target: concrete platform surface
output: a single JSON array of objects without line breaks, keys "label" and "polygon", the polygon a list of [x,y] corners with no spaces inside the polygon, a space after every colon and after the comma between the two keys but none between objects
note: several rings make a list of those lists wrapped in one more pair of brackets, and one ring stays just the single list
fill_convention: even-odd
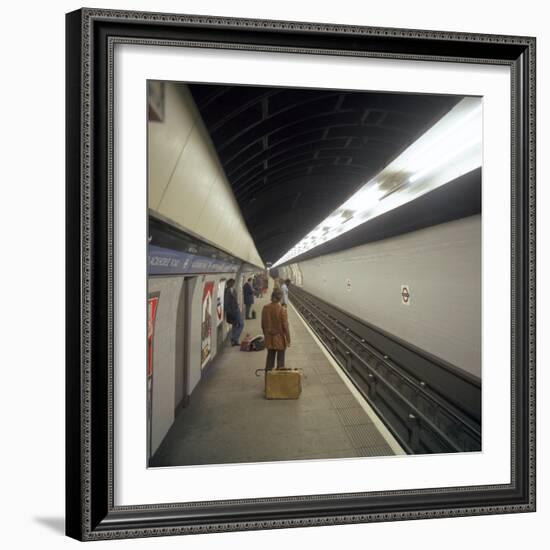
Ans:
[{"label": "concrete platform surface", "polygon": [[[226,347],[205,372],[203,378],[193,393],[188,406],[182,409],[164,440],[150,462],[151,467],[167,466],[233,463],[391,455],[395,453],[356,397],[342,380],[295,310],[291,305],[288,312],[292,343],[286,354],[286,366],[303,369],[303,389],[299,400],[265,400],[264,395],[264,376],[256,377],[254,371],[265,366],[266,352],[241,352],[238,347]],[[269,293],[253,306],[258,319],[245,321],[244,334],[261,335],[261,308],[268,302]]]}]

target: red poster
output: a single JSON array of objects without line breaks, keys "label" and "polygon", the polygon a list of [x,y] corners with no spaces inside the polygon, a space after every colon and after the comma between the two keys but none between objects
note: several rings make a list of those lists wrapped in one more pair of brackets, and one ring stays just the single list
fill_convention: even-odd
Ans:
[{"label": "red poster", "polygon": [[147,359],[147,376],[152,378],[153,370],[153,344],[154,328],[156,312],[157,307],[159,298],[158,297],[148,298],[148,314],[147,337],[148,344]]}]

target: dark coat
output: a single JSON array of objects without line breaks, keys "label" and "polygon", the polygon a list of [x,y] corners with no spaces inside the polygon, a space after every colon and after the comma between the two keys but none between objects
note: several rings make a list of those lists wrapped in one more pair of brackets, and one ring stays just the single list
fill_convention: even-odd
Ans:
[{"label": "dark coat", "polygon": [[252,287],[250,283],[246,282],[243,286],[243,296],[244,304],[247,305],[252,305],[254,302],[254,292]]},{"label": "dark coat", "polygon": [[240,311],[237,300],[232,288],[227,288],[226,286],[224,293],[224,308],[227,322],[231,324],[237,319]]},{"label": "dark coat", "polygon": [[290,344],[290,335],[286,308],[277,302],[273,302],[263,307],[262,314],[262,328],[264,335],[266,349],[285,350]]}]

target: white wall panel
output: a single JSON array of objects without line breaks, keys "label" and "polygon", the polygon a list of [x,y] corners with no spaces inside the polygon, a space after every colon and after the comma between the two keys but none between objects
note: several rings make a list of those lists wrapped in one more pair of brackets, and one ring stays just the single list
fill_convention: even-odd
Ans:
[{"label": "white wall panel", "polygon": [[263,263],[247,228],[234,195],[188,88],[184,84],[165,83],[165,122],[149,122],[149,208],[175,225],[241,259],[263,267]]},{"label": "white wall panel", "polygon": [[165,121],[161,123],[152,121],[148,125],[148,143],[149,151],[154,151],[153,155],[149,155],[148,164],[149,194],[149,206],[154,210],[158,210],[161,199],[177,163],[178,159],[184,148],[194,124],[191,112],[184,107],[183,98],[181,90],[174,86],[165,86]]},{"label": "white wall panel", "polygon": [[[190,308],[186,335],[187,339],[187,345],[185,349],[187,354],[187,362],[189,379],[188,391],[190,395],[200,381],[202,373],[201,364],[201,334],[202,312],[202,301],[204,285],[209,282],[214,282],[214,286],[212,298],[212,308],[210,312],[213,320],[212,328],[211,345],[212,349],[211,362],[217,354],[216,300],[217,294],[218,284],[221,279],[228,279],[235,276],[231,273],[226,274],[210,275],[204,277],[201,275],[190,278],[188,287],[189,293],[187,297]],[[227,334],[229,325],[224,321],[224,336]]]},{"label": "white wall panel", "polygon": [[217,240],[217,234],[223,218],[223,192],[225,192],[225,187],[216,181],[224,176],[218,175],[213,188],[217,191],[211,194],[209,201],[209,207],[211,215],[202,217],[199,222],[198,231],[200,232],[205,223],[209,223],[208,230],[209,234],[214,235],[213,239]]},{"label": "white wall panel", "polygon": [[177,322],[177,310],[184,279],[183,277],[170,277],[168,278],[151,278],[148,283],[148,292],[160,292],[155,321],[153,349],[153,386],[152,409],[152,452],[154,453],[170,428],[174,420],[175,398],[175,385]]},{"label": "white wall panel", "polygon": [[183,226],[195,231],[200,215],[207,206],[207,198],[215,178],[215,170],[212,164],[212,156],[199,130],[195,126],[191,132],[186,145],[180,157],[172,178],[159,205],[158,211],[167,218],[177,221]]},{"label": "white wall panel", "polygon": [[[481,376],[481,216],[477,215],[331,254],[305,261],[299,264],[303,274],[303,288],[317,296],[366,321],[477,376]],[[410,285],[410,305],[403,305],[401,298],[401,285]]]},{"label": "white wall panel", "polygon": [[190,395],[200,380],[201,374],[201,326],[202,304],[202,297],[203,287],[202,276],[190,278],[188,299],[187,303],[190,308],[188,319],[190,319],[186,333],[188,345],[186,348],[188,371],[188,391]]},{"label": "white wall panel", "polygon": [[203,207],[199,215],[195,230],[198,235],[204,234],[215,235],[219,226],[222,215],[219,211],[219,194],[220,187],[219,176],[217,176],[210,186],[207,198]]}]

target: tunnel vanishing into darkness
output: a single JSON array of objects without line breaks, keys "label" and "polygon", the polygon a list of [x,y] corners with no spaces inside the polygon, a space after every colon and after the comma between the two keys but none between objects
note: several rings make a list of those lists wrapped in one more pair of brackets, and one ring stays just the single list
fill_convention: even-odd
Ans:
[{"label": "tunnel vanishing into darkness", "polygon": [[258,251],[264,262],[275,262],[310,230],[372,177],[380,171],[462,99],[460,96],[327,90],[188,84],[216,150]]}]

